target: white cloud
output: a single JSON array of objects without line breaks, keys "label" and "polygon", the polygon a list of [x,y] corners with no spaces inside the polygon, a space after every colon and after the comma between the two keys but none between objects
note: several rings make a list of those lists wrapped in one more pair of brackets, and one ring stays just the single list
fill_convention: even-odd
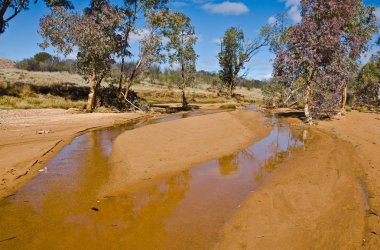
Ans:
[{"label": "white cloud", "polygon": [[240,2],[236,2],[224,1],[226,2],[218,3],[208,3],[203,5],[202,8],[207,11],[213,14],[235,15],[240,15],[249,12],[249,9],[244,3]]},{"label": "white cloud", "polygon": [[70,53],[66,56],[63,55],[63,57],[64,59],[75,60],[77,59],[78,49],[77,47],[74,47],[72,52]]},{"label": "white cloud", "polygon": [[74,60],[78,59],[77,58],[77,51],[74,51],[70,53],[66,56],[64,56],[65,59]]},{"label": "white cloud", "polygon": [[219,44],[220,46],[221,42],[221,38],[214,38],[213,40],[212,38],[212,43]]},{"label": "white cloud", "polygon": [[274,24],[276,22],[276,18],[273,16],[272,16],[268,19],[268,23],[270,24]]},{"label": "white cloud", "polygon": [[135,31],[137,32],[132,32],[130,35],[130,39],[131,43],[136,43],[142,41],[140,40],[148,36],[149,35],[149,31],[145,29],[141,29],[139,30]]},{"label": "white cloud", "polygon": [[282,2],[286,2],[286,7],[297,6],[301,5],[300,4],[300,0],[282,0]]},{"label": "white cloud", "polygon": [[178,8],[187,7],[188,5],[188,3],[181,1],[174,1],[170,3],[172,4],[171,5],[176,8]]},{"label": "white cloud", "polygon": [[287,9],[288,7],[288,11],[287,13],[290,19],[297,23],[301,21],[302,18],[301,17],[299,6],[300,6],[300,0],[280,0],[281,2],[285,2],[285,5]]},{"label": "white cloud", "polygon": [[[130,43],[135,45],[139,43],[140,43],[141,40],[145,38],[148,38],[149,34],[149,31],[147,29],[143,28],[131,33],[130,36]],[[165,44],[168,42],[169,42],[169,38],[162,36],[161,39],[162,43]]]},{"label": "white cloud", "polygon": [[295,5],[293,6],[288,10],[288,14],[291,19],[295,22],[297,23],[301,21],[302,19],[298,6]]}]

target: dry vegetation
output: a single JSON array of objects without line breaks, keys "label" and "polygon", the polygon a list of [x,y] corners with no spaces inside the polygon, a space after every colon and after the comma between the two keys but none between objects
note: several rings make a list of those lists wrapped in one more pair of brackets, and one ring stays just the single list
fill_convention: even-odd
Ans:
[{"label": "dry vegetation", "polygon": [[[88,90],[88,85],[79,75],[66,72],[35,72],[12,68],[0,68],[0,109],[10,109],[15,108],[19,109],[36,108],[83,108],[86,102]],[[188,88],[187,92],[190,103],[228,103],[229,107],[236,106],[240,103],[249,103],[261,101],[262,96],[260,90],[254,89],[249,90],[243,87],[236,88],[236,97],[232,100],[219,95],[217,89],[205,84],[201,84],[194,87]],[[170,84],[162,83],[151,83],[148,79],[134,85],[133,89],[142,99],[141,103],[148,104],[181,103],[182,99],[182,95],[181,90]],[[110,84],[106,82],[101,86],[106,87]]]},{"label": "dry vegetation", "polygon": [[71,74],[67,72],[39,72],[29,71],[13,68],[0,68],[0,83],[5,84],[12,84],[17,82],[33,84],[40,86],[45,86],[58,83],[71,83],[75,84],[79,86],[85,86],[86,82],[79,75],[75,74]]},{"label": "dry vegetation", "polygon": [[15,68],[16,67],[16,63],[13,61],[6,59],[0,59],[0,69],[4,69],[9,68],[7,69],[11,68]]}]

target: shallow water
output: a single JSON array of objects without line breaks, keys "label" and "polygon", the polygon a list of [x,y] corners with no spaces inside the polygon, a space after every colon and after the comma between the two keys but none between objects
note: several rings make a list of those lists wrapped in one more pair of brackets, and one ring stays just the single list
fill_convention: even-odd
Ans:
[{"label": "shallow water", "polygon": [[158,120],[141,122],[131,125],[94,131],[78,137],[70,144],[62,149],[45,167],[39,175],[24,186],[14,195],[5,199],[0,202],[0,248],[13,249],[74,249],[78,248],[91,249],[208,249],[218,241],[220,232],[223,226],[249,195],[257,189],[281,160],[289,156],[293,149],[302,147],[303,132],[278,123],[275,117],[268,121],[273,124],[273,129],[269,136],[246,149],[206,163],[161,181],[154,187],[143,192],[121,197],[106,197],[97,201],[97,193],[108,180],[109,168],[109,157],[112,151],[112,141],[123,131],[159,122],[164,122],[185,117],[185,115]]}]

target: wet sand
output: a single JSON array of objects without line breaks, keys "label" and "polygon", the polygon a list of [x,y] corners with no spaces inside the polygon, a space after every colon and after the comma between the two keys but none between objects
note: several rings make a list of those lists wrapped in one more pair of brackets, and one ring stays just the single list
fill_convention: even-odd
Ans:
[{"label": "wet sand", "polygon": [[69,111],[56,109],[44,109],[32,110],[0,110],[0,199],[10,194],[37,174],[39,169],[56,153],[65,145],[72,141],[73,138],[87,131],[109,126],[120,123],[124,123],[140,117],[144,114],[132,113],[114,114],[92,113],[94,114],[79,113],[73,113]]},{"label": "wet sand", "polygon": [[265,119],[264,115],[258,112],[246,111],[236,111],[227,113],[222,113],[196,117],[148,126],[125,132],[114,141],[111,161],[111,171],[109,183],[104,189],[103,196],[122,192],[133,192],[150,185],[156,181],[210,160],[216,159],[247,147],[253,142],[263,138],[270,133],[270,126],[263,124]]},{"label": "wet sand", "polygon": [[[15,192],[19,187],[27,182],[38,174],[38,170],[61,149],[76,137],[87,132],[110,126],[119,125],[131,122],[142,117],[156,118],[170,116],[170,115],[157,113],[153,112],[148,114],[140,112],[134,113],[93,113],[89,114],[74,110],[52,109],[36,109],[16,110],[0,110],[0,199]],[[219,104],[206,104],[197,106],[199,112],[215,112],[219,111]],[[171,108],[179,105],[170,104]]]},{"label": "wet sand", "polygon": [[299,150],[283,162],[279,164],[273,177],[256,192],[252,194],[241,208],[224,227],[223,240],[217,245],[216,249],[357,249],[361,247],[365,231],[365,199],[359,182],[355,174],[355,169],[360,169],[360,160],[355,155],[354,148],[348,143],[326,133],[313,129],[312,137],[303,149]]},{"label": "wet sand", "polygon": [[360,248],[373,249],[378,249],[380,245],[379,239],[380,223],[379,217],[380,205],[380,115],[352,112],[337,120],[319,122],[318,129],[312,128],[313,136],[305,148],[278,165],[278,170],[273,178],[249,198],[243,206],[224,227],[224,240],[217,245],[216,249],[356,249]]},{"label": "wet sand", "polygon": [[[380,115],[353,112],[339,120],[320,122],[318,127],[304,130],[303,139],[307,142],[304,146],[293,151],[290,157],[276,157],[274,161],[269,160],[266,167],[275,169],[269,178],[263,180],[260,175],[250,176],[254,181],[262,184],[259,189],[245,197],[243,203],[219,223],[222,237],[218,237],[217,249],[354,249],[362,248],[377,249],[380,245],[378,240],[380,200],[380,157]],[[86,196],[91,197],[80,206],[73,202],[72,207],[76,212],[73,218],[71,211],[50,210],[40,204],[33,205],[34,210],[46,209],[47,214],[39,225],[51,227],[51,233],[40,233],[36,245],[43,244],[49,235],[64,235],[68,246],[74,242],[80,246],[80,239],[71,238],[72,229],[79,235],[90,235],[93,240],[104,237],[104,233],[113,235],[111,228],[117,227],[123,240],[118,247],[134,242],[136,247],[145,248],[165,245],[164,225],[173,223],[172,212],[178,220],[184,220],[189,231],[198,232],[191,229],[193,218],[180,213],[176,208],[181,206],[187,211],[194,206],[192,200],[185,206],[183,201],[192,188],[191,179],[196,175],[188,170],[200,163],[219,158],[220,173],[227,176],[237,170],[226,155],[244,148],[266,136],[271,130],[262,114],[246,111],[239,111],[191,118],[148,126],[123,133],[113,144],[112,151],[105,145],[106,154],[111,154],[112,164],[110,173],[102,173],[103,178],[95,178],[105,168],[88,168],[96,173],[92,176],[82,175],[85,185],[98,187],[101,193],[94,189],[89,193],[74,188],[65,194],[60,192],[60,183],[46,199],[50,207],[60,207],[59,197],[74,196],[80,201]],[[28,216],[20,220],[14,230],[19,230],[29,218],[28,213],[30,207],[23,203],[30,198],[28,187],[6,204],[11,206],[24,205],[9,210]],[[108,164],[101,151],[89,151],[89,163],[78,154],[78,164],[90,164],[92,159],[102,158],[97,165]],[[144,190],[140,195],[107,197],[98,204],[96,198],[100,196],[134,192]],[[55,231],[58,218],[71,227],[66,233],[62,227]],[[137,230],[126,236],[121,229],[130,225]],[[217,218],[216,212],[202,218],[203,223]],[[20,216],[4,217],[10,225]],[[105,211],[106,215],[90,210],[92,206],[100,207],[100,211]],[[31,229],[24,240],[34,237]],[[37,197],[46,195],[37,188]],[[194,197],[203,196],[202,188]],[[147,231],[143,228],[146,224],[153,226]],[[190,239],[178,237],[180,243]],[[132,219],[132,224],[122,222]],[[194,235],[192,246],[197,242]],[[179,227],[171,231],[181,231]],[[369,194],[366,202],[366,190]],[[96,136],[91,141],[96,142]],[[364,188],[360,185],[363,180]],[[108,217],[114,218],[109,222]],[[50,221],[50,217],[57,221]]]},{"label": "wet sand", "polygon": [[174,120],[188,117],[197,114],[193,113],[154,120],[140,121],[134,124],[103,129],[90,132],[75,138],[69,145],[65,147],[45,165],[46,169],[11,196],[0,201],[0,220],[3,227],[0,231],[0,248],[13,249],[31,248],[36,249],[75,249],[79,248],[92,249],[211,249],[214,244],[220,240],[220,230],[253,190],[257,190],[263,181],[269,178],[275,167],[275,163],[291,155],[292,149],[302,147],[302,129],[295,129],[280,125],[269,119],[269,124],[273,123],[270,134],[262,140],[254,142],[247,148],[204,163],[191,169],[185,170],[159,181],[153,186],[136,193],[126,195],[98,198],[98,192],[107,181],[110,169],[109,158],[112,153],[112,143],[117,136],[127,129],[137,128],[163,122],[170,124]]}]

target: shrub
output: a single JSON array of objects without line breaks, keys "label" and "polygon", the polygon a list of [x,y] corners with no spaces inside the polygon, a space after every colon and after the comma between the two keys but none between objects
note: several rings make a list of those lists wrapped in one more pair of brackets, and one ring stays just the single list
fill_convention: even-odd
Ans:
[{"label": "shrub", "polygon": [[368,111],[367,107],[361,106],[363,107],[361,107],[357,110],[360,112],[364,112],[362,113],[367,112],[368,112]]},{"label": "shrub", "polygon": [[61,72],[66,71],[72,73],[76,72],[75,64],[73,60],[62,60],[57,57],[52,57],[50,54],[43,52],[39,53],[38,53],[31,58],[22,60],[16,64],[17,68],[30,71],[38,71],[57,72]]},{"label": "shrub", "polygon": [[220,108],[223,109],[236,109],[237,108],[235,104],[223,104],[225,105],[221,105]]}]

